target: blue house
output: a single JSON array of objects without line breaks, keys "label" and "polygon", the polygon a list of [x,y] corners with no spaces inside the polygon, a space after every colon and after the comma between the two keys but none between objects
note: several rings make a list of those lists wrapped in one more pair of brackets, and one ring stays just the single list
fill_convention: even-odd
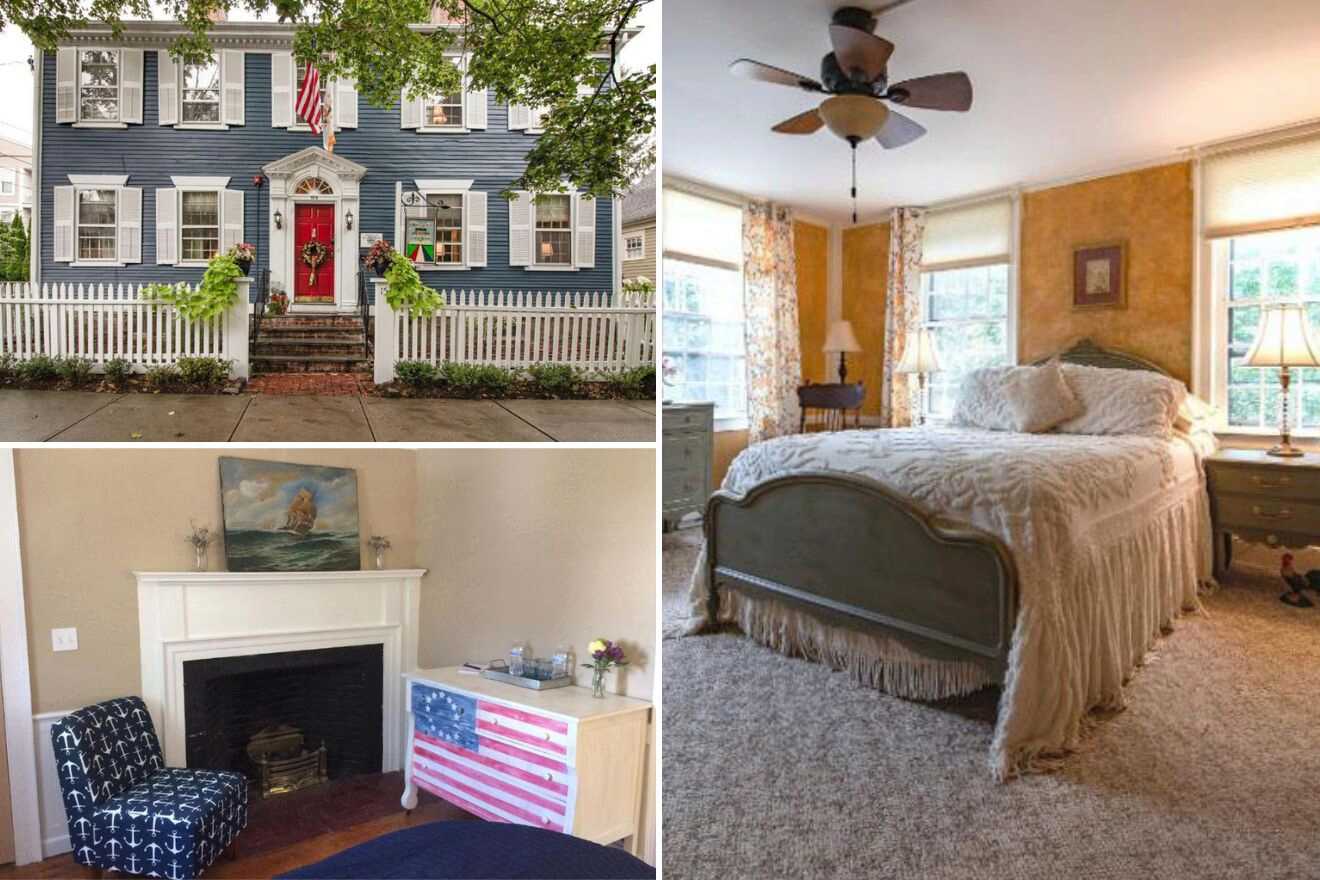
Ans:
[{"label": "blue house", "polygon": [[336,141],[331,153],[297,116],[293,106],[305,72],[291,58],[292,25],[218,22],[211,32],[215,56],[205,65],[181,65],[167,51],[183,28],[172,22],[130,23],[118,39],[104,26],[73,33],[54,53],[38,53],[36,83],[35,182],[36,188],[34,281],[45,282],[145,283],[200,280],[208,257],[243,240],[258,246],[256,271],[267,269],[298,311],[349,312],[358,309],[360,256],[372,240],[382,237],[413,258],[424,283],[442,290],[614,291],[617,286],[614,202],[567,191],[533,200],[527,192],[510,201],[499,195],[519,176],[536,141],[541,115],[535,108],[501,105],[487,91],[472,88],[379,109],[360,99],[351,80],[324,84]]}]

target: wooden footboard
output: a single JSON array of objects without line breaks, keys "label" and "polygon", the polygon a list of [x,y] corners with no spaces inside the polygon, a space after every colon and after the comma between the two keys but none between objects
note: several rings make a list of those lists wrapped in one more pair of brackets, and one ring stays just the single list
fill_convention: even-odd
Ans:
[{"label": "wooden footboard", "polygon": [[845,626],[883,629],[924,655],[942,659],[978,659],[1001,681],[1006,666],[1017,609],[1017,572],[1007,547],[996,537],[972,526],[932,515],[871,479],[825,472],[790,476],[763,482],[742,498],[720,490],[709,499],[705,521],[712,621],[717,618],[720,587],[734,586],[804,607],[817,616]]}]

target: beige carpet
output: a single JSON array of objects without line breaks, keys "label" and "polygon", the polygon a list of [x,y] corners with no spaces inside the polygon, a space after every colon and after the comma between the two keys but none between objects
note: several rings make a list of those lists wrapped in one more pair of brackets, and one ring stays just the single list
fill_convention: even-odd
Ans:
[{"label": "beige carpet", "polygon": [[[996,785],[986,767],[996,692],[937,708],[854,687],[847,675],[771,652],[732,632],[666,640],[664,644],[663,861],[666,880],[742,877],[1065,878],[1320,878],[1320,609],[1293,609],[1280,603],[1275,579],[1238,575],[1205,602],[1210,616],[1184,618],[1129,685],[1128,709],[1102,724],[1059,772]],[[664,539],[665,612],[672,613],[685,586],[701,531],[690,528]]]}]

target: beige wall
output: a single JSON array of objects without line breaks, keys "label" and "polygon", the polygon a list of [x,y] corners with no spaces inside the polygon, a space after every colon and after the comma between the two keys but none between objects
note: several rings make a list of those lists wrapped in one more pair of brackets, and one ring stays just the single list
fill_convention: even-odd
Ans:
[{"label": "beige wall", "polygon": [[644,236],[644,254],[642,259],[636,260],[622,259],[622,276],[624,280],[642,277],[649,279],[659,287],[657,273],[657,237],[655,221],[652,219],[641,223],[624,226],[621,231],[622,235],[618,243],[621,253],[624,246],[624,239],[631,235],[641,232]]},{"label": "beige wall", "polygon": [[844,229],[842,243],[842,311],[844,319],[850,320],[863,351],[848,356],[849,381],[863,381],[866,387],[863,408],[864,415],[879,415],[885,324],[885,311],[890,223],[880,223]]},{"label": "beige wall", "polygon": [[[217,460],[223,455],[353,468],[357,470],[361,535],[387,534],[393,542],[387,563],[403,568],[416,564],[414,458],[412,450],[303,450],[269,449],[227,452],[215,450],[121,450],[25,449],[16,451],[18,500],[35,713],[77,708],[100,700],[140,692],[140,675],[135,570],[178,571],[192,569],[192,550],[185,540],[191,520],[217,528],[222,524]],[[79,650],[53,654],[49,631],[56,627],[77,627]],[[211,547],[210,568],[224,570],[223,549]]]}]

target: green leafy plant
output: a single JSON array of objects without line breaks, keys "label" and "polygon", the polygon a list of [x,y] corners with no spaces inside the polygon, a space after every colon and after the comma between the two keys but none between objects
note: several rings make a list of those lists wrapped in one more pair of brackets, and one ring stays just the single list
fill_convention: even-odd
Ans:
[{"label": "green leafy plant", "polygon": [[37,355],[29,359],[20,362],[17,367],[17,375],[22,381],[31,382],[50,381],[58,376],[58,366],[54,358],[46,355]]},{"label": "green leafy plant", "polygon": [[406,360],[395,363],[395,376],[398,381],[411,387],[418,388],[428,387],[435,384],[438,379],[438,371],[435,365],[427,361],[411,360]]},{"label": "green leafy plant", "polygon": [[182,282],[173,285],[151,284],[143,288],[143,298],[173,306],[185,320],[193,323],[209,321],[229,309],[238,300],[238,289],[237,280],[244,274],[233,258],[226,254],[216,254],[209,262],[201,283],[195,288]]},{"label": "green leafy plant", "polygon": [[565,398],[577,395],[580,391],[585,377],[580,369],[570,365],[558,364],[536,364],[528,368],[528,375],[541,393],[552,397]]},{"label": "green leafy plant", "polygon": [[387,302],[394,311],[407,313],[416,317],[428,318],[445,305],[444,297],[437,291],[423,284],[411,261],[396,252],[384,276],[388,283],[385,294]]},{"label": "green leafy plant", "polygon": [[104,366],[105,379],[115,386],[120,386],[124,384],[131,374],[132,370],[131,362],[123,358],[115,358],[106,362]]},{"label": "green leafy plant", "polygon": [[606,386],[612,395],[629,399],[654,399],[656,392],[656,369],[654,364],[647,364],[629,369],[606,374],[604,378]]},{"label": "green leafy plant", "polygon": [[486,396],[493,398],[505,397],[514,384],[515,376],[511,370],[491,365],[447,363],[441,365],[439,372],[440,382],[458,395],[468,397]]},{"label": "green leafy plant", "polygon": [[74,356],[65,356],[56,359],[56,369],[61,379],[74,386],[84,384],[91,379],[93,368],[92,362],[86,358]]},{"label": "green leafy plant", "polygon": [[7,353],[0,354],[0,381],[8,381],[13,378],[16,372],[17,360],[15,356],[11,353]]},{"label": "green leafy plant", "polygon": [[161,390],[178,384],[180,380],[180,373],[177,367],[171,364],[166,364],[148,368],[144,375],[144,383],[149,387],[156,390]]},{"label": "green leafy plant", "polygon": [[176,362],[180,379],[186,384],[216,387],[223,384],[229,377],[231,361],[225,359],[204,357],[181,357]]},{"label": "green leafy plant", "polygon": [[27,228],[20,215],[16,215],[8,225],[0,225],[0,281],[20,282],[28,280],[29,276],[30,241]]}]

